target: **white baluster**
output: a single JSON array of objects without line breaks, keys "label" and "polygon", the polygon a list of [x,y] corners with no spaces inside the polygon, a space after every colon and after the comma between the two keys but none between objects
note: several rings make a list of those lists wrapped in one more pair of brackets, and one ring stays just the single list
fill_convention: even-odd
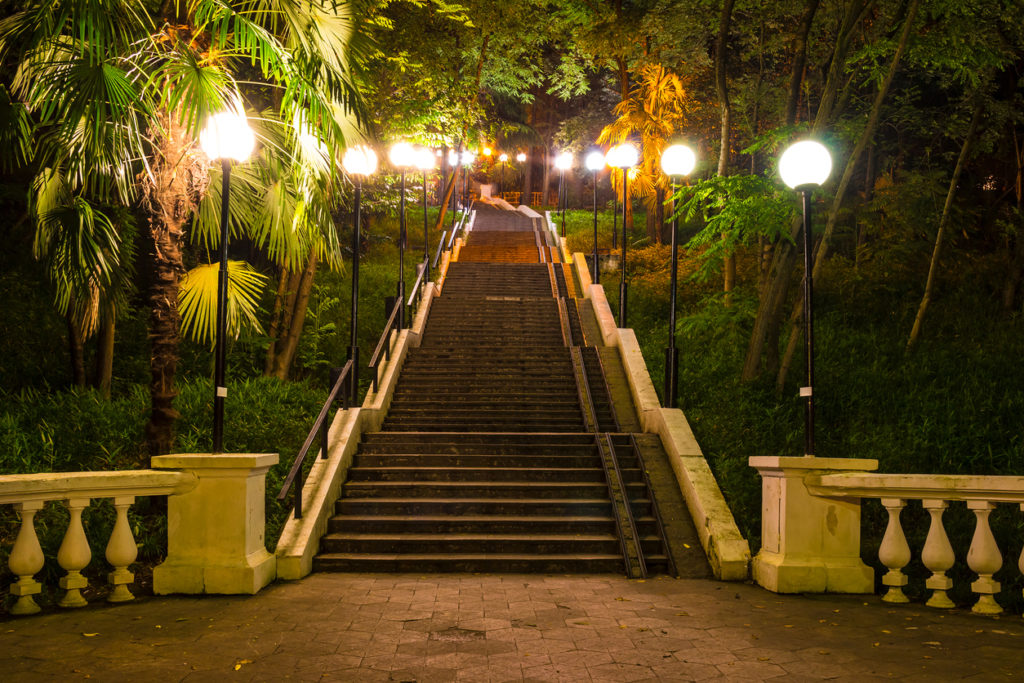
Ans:
[{"label": "white baluster", "polygon": [[[1023,548],[1018,560],[1018,568],[1021,573],[1024,574],[1024,550]],[[1021,504],[1020,507],[1021,511],[1024,512],[1024,504]]]},{"label": "white baluster", "polygon": [[949,503],[943,500],[923,500],[922,505],[929,513],[931,518],[929,530],[921,555],[924,566],[932,572],[932,576],[926,580],[926,587],[934,591],[926,604],[938,608],[953,608],[954,604],[948,597],[947,592],[952,586],[952,580],[944,574],[954,565],[955,555],[944,527],[942,516]]},{"label": "white baluster", "polygon": [[123,602],[132,601],[134,597],[128,588],[128,584],[132,583],[134,576],[127,568],[137,559],[138,549],[127,518],[127,511],[134,502],[134,495],[114,498],[114,506],[116,510],[116,521],[106,548],[106,560],[113,566],[114,570],[108,574],[108,581],[113,586],[113,590],[107,598],[109,602]]},{"label": "white baluster", "polygon": [[1000,582],[993,580],[993,574],[1002,567],[1002,556],[989,526],[989,516],[995,505],[987,501],[967,501],[967,507],[976,513],[976,525],[967,558],[969,567],[980,576],[971,585],[972,591],[978,594],[979,598],[972,608],[973,612],[981,614],[998,614],[1003,611],[996,601],[994,595],[1000,591]]},{"label": "white baluster", "polygon": [[43,568],[44,556],[34,526],[34,514],[43,507],[43,501],[32,501],[15,504],[14,508],[20,514],[21,525],[7,564],[12,574],[20,578],[10,586],[10,594],[18,597],[9,612],[14,615],[25,615],[37,613],[41,610],[32,596],[40,592],[41,584],[32,577]]},{"label": "white baluster", "polygon": [[885,602],[900,603],[905,603],[909,601],[903,592],[902,587],[906,585],[908,580],[901,570],[909,563],[911,555],[900,521],[900,514],[906,503],[905,499],[891,498],[882,498],[881,502],[888,512],[888,524],[879,549],[879,560],[890,570],[882,577],[882,583],[890,588],[882,598]]},{"label": "white baluster", "polygon": [[63,607],[83,607],[88,603],[81,594],[81,589],[87,587],[89,581],[80,573],[91,561],[91,553],[82,523],[82,511],[90,502],[88,498],[67,499],[65,503],[70,513],[69,525],[59,549],[57,558],[60,566],[68,573],[59,580],[59,586],[67,591],[58,604]]}]

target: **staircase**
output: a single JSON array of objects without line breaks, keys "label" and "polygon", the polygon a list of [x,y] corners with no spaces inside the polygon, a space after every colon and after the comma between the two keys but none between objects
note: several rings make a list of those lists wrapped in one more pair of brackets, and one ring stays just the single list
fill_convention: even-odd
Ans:
[{"label": "staircase", "polygon": [[[583,335],[577,307],[564,304],[567,287],[561,265],[540,262],[550,246],[531,220],[511,212],[481,211],[458,261],[450,264],[441,295],[433,301],[420,346],[409,349],[385,423],[379,432],[365,434],[314,564],[315,569],[339,571],[622,572],[624,567],[621,509],[624,497],[636,516],[636,537],[652,570],[671,566],[631,435],[621,433],[597,348],[576,349]],[[619,475],[612,475],[607,466],[608,438],[619,455]],[[614,503],[608,480],[621,475],[622,496]],[[626,421],[632,429],[637,420],[631,416]],[[597,420],[597,432],[587,426]]]}]

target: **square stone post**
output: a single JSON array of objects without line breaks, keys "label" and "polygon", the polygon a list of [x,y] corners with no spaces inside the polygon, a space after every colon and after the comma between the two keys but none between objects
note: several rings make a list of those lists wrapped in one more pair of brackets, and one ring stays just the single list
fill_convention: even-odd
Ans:
[{"label": "square stone post", "polygon": [[874,471],[878,460],[842,458],[759,456],[749,458],[749,465],[757,469],[762,478],[762,546],[752,563],[753,578],[760,586],[777,593],[870,593],[874,592],[874,571],[862,562],[860,555],[860,500],[856,498],[825,498],[812,495],[807,489],[805,478],[835,473]]},{"label": "square stone post", "polygon": [[168,497],[168,555],[166,561],[154,569],[154,593],[159,594],[254,594],[276,577],[276,558],[264,546],[265,522],[265,474],[279,459],[277,454],[172,454],[152,458],[152,468],[180,470],[194,474],[198,480],[197,486],[189,492]]}]

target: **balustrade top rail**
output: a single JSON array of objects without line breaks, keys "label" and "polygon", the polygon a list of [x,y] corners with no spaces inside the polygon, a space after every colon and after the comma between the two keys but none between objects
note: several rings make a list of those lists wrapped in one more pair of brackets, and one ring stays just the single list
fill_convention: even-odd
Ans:
[{"label": "balustrade top rail", "polygon": [[1024,477],[1018,476],[858,473],[839,473],[826,475],[810,476],[806,479],[807,488],[812,494],[829,497],[932,499],[963,501],[974,500],[1009,503],[1024,503]]},{"label": "balustrade top rail", "polygon": [[111,498],[129,495],[133,496],[174,495],[188,492],[197,485],[197,478],[191,473],[153,470],[126,470],[122,471],[19,474],[0,476],[0,504],[12,504],[33,501],[46,501],[85,497],[92,498]]}]

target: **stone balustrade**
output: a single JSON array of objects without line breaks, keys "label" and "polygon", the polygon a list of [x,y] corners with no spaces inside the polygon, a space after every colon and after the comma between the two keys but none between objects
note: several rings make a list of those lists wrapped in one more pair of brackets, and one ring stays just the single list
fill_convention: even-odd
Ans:
[{"label": "stone balustrade", "polygon": [[[954,606],[947,594],[953,582],[946,574],[955,564],[955,554],[944,525],[943,514],[952,502],[963,502],[975,514],[975,528],[967,555],[967,564],[978,577],[971,585],[971,589],[978,597],[972,608],[973,613],[998,614],[1003,611],[995,599],[1001,584],[992,577],[1002,567],[1003,557],[989,524],[989,516],[997,504],[1012,504],[1024,512],[1024,477],[1012,476],[941,475],[857,473],[839,473],[807,477],[807,489],[813,496],[879,499],[888,514],[888,522],[879,550],[879,560],[888,570],[881,580],[887,589],[882,599],[887,602],[902,603],[909,601],[903,591],[908,579],[903,571],[912,556],[900,516],[909,501],[919,501],[930,517],[928,532],[921,553],[922,564],[931,572],[925,586],[932,591],[926,605],[948,609]],[[1024,572],[1024,551],[1017,560],[1020,571]]]},{"label": "stone balustrade", "polygon": [[278,454],[172,454],[152,458],[153,470],[0,475],[0,504],[12,504],[21,517],[20,528],[9,558],[9,569],[18,579],[12,584],[10,593],[17,598],[10,612],[16,616],[40,611],[33,597],[41,591],[41,584],[33,578],[43,567],[44,557],[35,529],[35,514],[51,501],[60,501],[68,508],[70,520],[57,555],[58,564],[67,572],[58,582],[65,592],[58,604],[63,607],[79,607],[87,604],[81,592],[88,582],[81,572],[93,558],[82,522],[82,512],[94,499],[112,499],[117,517],[106,549],[106,559],[114,569],[107,577],[113,588],[109,601],[120,602],[133,599],[127,586],[135,579],[128,568],[136,560],[137,548],[127,517],[128,509],[139,496],[168,496],[167,558],[153,570],[153,589],[156,594],[254,594],[276,577],[276,560],[265,548],[265,480],[268,469],[278,462]]},{"label": "stone balustrade", "polygon": [[[1024,512],[1024,477],[957,475],[885,474],[870,472],[878,466],[875,460],[808,457],[752,457],[749,462],[762,476],[762,548],[753,561],[753,577],[761,586],[779,593],[808,592],[873,593],[874,572],[860,560],[860,500],[878,499],[889,515],[878,559],[887,569],[881,581],[886,588],[882,600],[895,604],[909,601],[902,588],[908,583],[904,570],[912,556],[900,515],[910,501],[918,501],[929,516],[929,528],[921,553],[922,563],[931,574],[924,585],[932,592],[926,604],[940,608],[954,607],[947,593],[953,585],[948,573],[956,558],[942,518],[951,503],[963,502],[975,517],[975,529],[967,554],[967,565],[977,576],[970,588],[978,597],[971,610],[981,614],[997,614],[1003,611],[995,599],[1001,587],[993,575],[1003,566],[1003,557],[989,524],[989,516],[998,504],[1013,504]],[[1016,562],[1024,573],[1024,551]]]},{"label": "stone balustrade", "polygon": [[20,516],[20,528],[8,560],[9,570],[18,578],[9,591],[17,598],[9,612],[16,615],[34,614],[40,610],[33,597],[41,591],[41,584],[33,578],[43,568],[44,556],[35,530],[35,515],[51,501],[60,501],[69,511],[69,521],[56,560],[66,573],[58,582],[65,591],[58,604],[63,607],[81,607],[87,603],[81,592],[88,584],[81,572],[91,561],[92,555],[82,522],[82,513],[94,499],[112,499],[117,516],[105,552],[106,560],[114,569],[107,576],[112,589],[108,598],[109,602],[124,602],[134,599],[128,587],[135,577],[128,568],[136,559],[138,549],[127,518],[128,509],[139,496],[170,496],[184,493],[196,487],[197,479],[192,473],[148,470],[131,471],[51,473],[0,476],[0,504],[11,504]]}]

